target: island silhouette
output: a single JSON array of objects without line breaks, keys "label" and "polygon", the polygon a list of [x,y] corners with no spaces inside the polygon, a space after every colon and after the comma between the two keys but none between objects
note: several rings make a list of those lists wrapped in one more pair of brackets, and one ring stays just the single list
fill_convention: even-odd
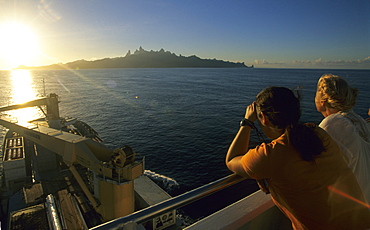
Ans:
[{"label": "island silhouette", "polygon": [[253,68],[253,65],[249,67],[244,64],[244,62],[232,62],[214,59],[202,59],[194,55],[189,56],[187,57],[166,51],[163,48],[158,51],[146,51],[141,46],[133,53],[129,50],[124,57],[107,58],[91,61],[81,60],[65,63],[66,64],[61,63],[34,67],[24,66],[20,66],[16,69],[46,70],[71,69],[93,69],[116,68]]}]

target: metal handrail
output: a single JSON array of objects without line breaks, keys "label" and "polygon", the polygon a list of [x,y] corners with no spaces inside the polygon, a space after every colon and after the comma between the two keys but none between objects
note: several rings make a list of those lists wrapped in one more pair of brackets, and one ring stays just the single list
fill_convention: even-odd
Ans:
[{"label": "metal handrail", "polygon": [[232,174],[225,177],[200,187],[180,195],[164,201],[131,214],[127,216],[116,219],[91,228],[91,230],[98,230],[115,229],[122,228],[124,224],[130,222],[134,222],[138,224],[145,222],[170,211],[184,206],[202,198],[212,194],[225,188],[235,184],[245,179],[235,174]]}]

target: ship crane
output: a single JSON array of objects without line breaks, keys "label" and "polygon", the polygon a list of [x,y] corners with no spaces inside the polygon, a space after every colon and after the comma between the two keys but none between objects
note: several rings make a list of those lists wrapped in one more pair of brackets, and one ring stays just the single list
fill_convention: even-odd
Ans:
[{"label": "ship crane", "polygon": [[[42,110],[46,118],[46,122],[19,124],[15,121],[3,116],[0,117],[0,125],[1,125],[33,142],[46,148],[59,155],[70,170],[82,189],[84,193],[97,212],[101,214],[103,221],[109,221],[133,213],[135,209],[134,200],[134,185],[133,180],[143,174],[144,170],[143,163],[143,159],[135,160],[135,152],[128,146],[113,150],[101,143],[85,137],[68,132],[62,131],[65,120],[59,117],[58,96],[55,94],[51,94],[46,97],[21,104],[8,106],[0,108],[0,112],[16,109],[37,106]],[[87,168],[94,173],[95,177],[94,184],[94,193],[91,192],[75,168],[76,164]],[[41,108],[46,105],[46,109]]]}]

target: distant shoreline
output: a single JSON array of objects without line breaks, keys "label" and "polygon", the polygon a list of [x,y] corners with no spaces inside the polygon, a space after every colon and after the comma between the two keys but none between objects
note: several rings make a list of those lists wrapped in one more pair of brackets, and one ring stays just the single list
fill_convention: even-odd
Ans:
[{"label": "distant shoreline", "polygon": [[177,55],[168,51],[161,50],[157,51],[146,51],[141,47],[132,54],[130,49],[124,57],[107,58],[91,61],[81,60],[65,63],[66,64],[61,63],[35,67],[21,66],[15,69],[42,70],[76,69],[101,69],[124,68],[254,68],[253,65],[248,67],[242,62],[232,62],[214,59],[202,59],[194,55],[186,57],[181,55]]}]

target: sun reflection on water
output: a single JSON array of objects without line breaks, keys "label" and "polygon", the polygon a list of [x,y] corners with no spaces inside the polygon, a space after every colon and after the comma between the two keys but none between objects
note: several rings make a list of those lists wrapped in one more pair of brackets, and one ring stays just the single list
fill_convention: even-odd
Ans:
[{"label": "sun reflection on water", "polygon": [[[35,87],[32,80],[32,76],[30,70],[13,70],[11,73],[11,77],[12,85],[10,99],[10,104],[20,104],[36,99],[37,92],[35,91]],[[40,117],[40,113],[38,109],[34,107],[25,108],[16,110],[14,110],[7,112],[12,116],[18,120],[18,123],[23,123]]]}]

